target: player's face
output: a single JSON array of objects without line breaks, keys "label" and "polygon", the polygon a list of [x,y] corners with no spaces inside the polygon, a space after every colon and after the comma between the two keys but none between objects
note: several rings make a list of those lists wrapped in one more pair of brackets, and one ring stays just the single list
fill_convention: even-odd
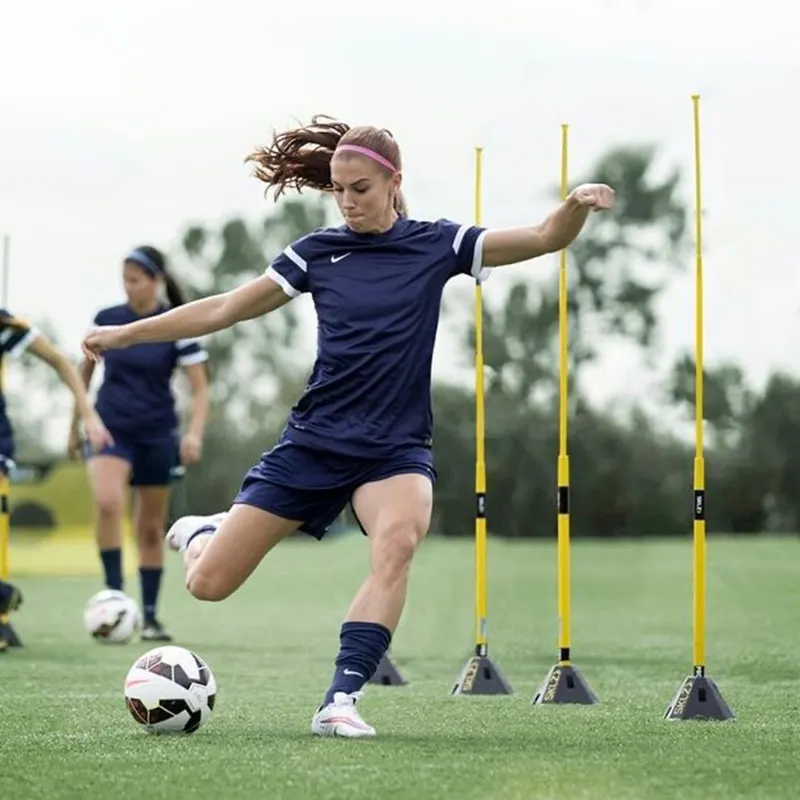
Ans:
[{"label": "player's face", "polygon": [[159,287],[157,279],[152,276],[139,266],[131,263],[125,263],[123,270],[123,279],[124,289],[129,302],[134,308],[151,306],[157,300]]},{"label": "player's face", "polygon": [[393,219],[393,201],[400,184],[400,175],[392,175],[368,158],[356,156],[354,157],[336,157],[331,164],[331,174],[336,202],[348,227],[357,232],[378,232],[386,230],[391,226]]}]

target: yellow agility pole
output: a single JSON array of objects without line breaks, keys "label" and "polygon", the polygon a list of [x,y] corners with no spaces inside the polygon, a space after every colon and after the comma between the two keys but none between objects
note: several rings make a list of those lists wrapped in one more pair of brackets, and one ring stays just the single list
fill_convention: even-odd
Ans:
[{"label": "yellow agility pole", "polygon": [[[487,551],[485,436],[485,399],[482,320],[483,315],[482,288],[480,278],[476,278],[474,294],[475,300],[475,376],[476,410],[475,513],[475,655],[469,659],[451,693],[455,695],[459,694],[504,695],[512,694],[513,690],[495,664],[488,657]],[[474,215],[476,227],[482,225],[482,162],[483,148],[475,147],[474,195]]]},{"label": "yellow agility pole", "polygon": [[[476,279],[474,293],[475,317],[475,349],[476,422],[475,437],[476,442],[475,485],[476,514],[475,519],[475,556],[476,640],[476,655],[485,656],[488,650],[487,629],[487,556],[485,496],[486,492],[485,441],[485,397],[482,316],[482,290],[480,281]],[[480,225],[482,221],[482,148],[476,148],[474,205],[475,211],[475,224]]]},{"label": "yellow agility pole", "polygon": [[[559,448],[557,462],[557,553],[558,637],[559,656],[557,664],[551,669],[534,696],[533,704],[552,704],[556,703],[593,704],[599,702],[583,677],[571,662],[571,585],[570,562],[570,478],[568,448],[568,310],[567,250],[563,248],[560,252],[559,277]],[[561,124],[561,200],[565,200],[568,192],[568,124]]]},{"label": "yellow agility pole", "polygon": [[700,129],[700,96],[695,94],[691,97],[693,106],[695,219],[695,430],[693,529],[693,674],[686,678],[665,713],[665,718],[671,720],[694,719],[726,720],[735,717],[715,684],[706,674],[706,572],[705,472],[703,432],[703,367],[704,363],[703,286],[702,191]]}]

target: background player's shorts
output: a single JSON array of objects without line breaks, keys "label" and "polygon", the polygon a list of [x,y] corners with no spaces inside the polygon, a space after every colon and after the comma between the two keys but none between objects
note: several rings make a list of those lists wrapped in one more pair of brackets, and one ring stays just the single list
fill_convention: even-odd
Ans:
[{"label": "background player's shorts", "polygon": [[159,440],[144,442],[135,442],[110,430],[114,441],[113,445],[105,447],[96,454],[89,452],[88,442],[84,447],[84,454],[87,459],[95,455],[108,455],[121,458],[131,464],[131,477],[129,482],[131,486],[169,486],[173,479],[173,472],[179,461],[179,443],[174,435]]},{"label": "background player's shorts", "polygon": [[300,530],[318,539],[322,538],[350,501],[353,494],[361,485],[400,474],[418,473],[428,477],[434,484],[436,477],[431,451],[423,447],[411,447],[392,457],[379,460],[349,457],[317,450],[284,439],[271,450],[263,455],[259,463],[248,472],[234,503],[254,506],[285,519],[302,521]]}]

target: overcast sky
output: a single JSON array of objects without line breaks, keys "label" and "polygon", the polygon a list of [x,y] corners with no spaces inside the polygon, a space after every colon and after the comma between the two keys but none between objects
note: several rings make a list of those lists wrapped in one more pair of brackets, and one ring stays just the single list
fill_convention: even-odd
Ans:
[{"label": "overcast sky", "polygon": [[[403,4],[361,1],[269,3],[259,0],[136,0],[74,0],[70,3],[2,0],[0,10],[0,232],[11,235],[10,307],[21,316],[52,319],[74,351],[96,308],[121,300],[120,259],[130,246],[147,241],[171,250],[188,222],[214,223],[236,213],[257,219],[268,207],[241,159],[271,131],[317,112],[391,128],[403,147],[407,196],[414,216],[471,221],[473,147],[485,146],[484,224],[502,226],[538,220],[551,207],[544,190],[558,181],[560,123],[571,123],[571,174],[579,173],[608,146],[641,140],[659,143],[664,164],[679,163],[692,178],[691,92],[702,95],[706,261],[706,359],[736,358],[758,382],[774,367],[800,368],[797,193],[800,180],[798,10],[782,0],[668,0],[572,0],[568,3],[498,0],[471,5],[453,0],[404,0]],[[693,340],[691,270],[664,297],[662,349],[668,355]],[[609,348],[603,367],[603,392],[626,392],[632,387],[625,354]],[[495,274],[485,289],[488,297],[522,274],[555,281],[555,258]],[[452,345],[444,334],[437,349],[437,368],[443,371]],[[692,203],[691,179],[683,186],[687,202]]]}]

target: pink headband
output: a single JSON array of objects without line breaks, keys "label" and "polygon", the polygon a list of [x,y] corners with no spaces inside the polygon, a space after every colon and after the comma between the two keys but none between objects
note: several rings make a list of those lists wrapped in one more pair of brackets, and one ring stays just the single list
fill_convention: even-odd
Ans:
[{"label": "pink headband", "polygon": [[379,163],[394,173],[398,171],[393,163],[378,153],[368,148],[356,145],[344,144],[336,147],[336,152],[343,151],[351,151],[365,156]]}]

